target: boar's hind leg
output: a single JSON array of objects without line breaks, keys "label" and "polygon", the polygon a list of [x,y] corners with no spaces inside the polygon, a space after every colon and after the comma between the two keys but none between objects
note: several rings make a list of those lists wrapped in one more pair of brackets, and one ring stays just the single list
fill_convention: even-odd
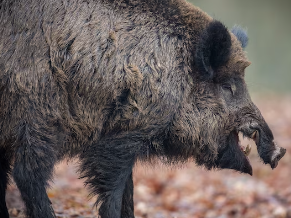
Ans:
[{"label": "boar's hind leg", "polygon": [[8,180],[9,173],[10,167],[9,161],[6,153],[4,150],[0,148],[0,217],[3,218],[9,218],[9,216],[6,204],[5,197]]},{"label": "boar's hind leg", "polygon": [[9,216],[6,204],[5,197],[7,184],[8,176],[6,170],[2,168],[1,163],[0,166],[0,198],[0,217],[7,218],[9,218]]},{"label": "boar's hind leg", "polygon": [[41,131],[26,124],[23,124],[19,129],[19,135],[16,143],[17,149],[15,155],[15,159],[13,171],[13,176],[19,190],[20,190],[22,198],[26,206],[26,213],[29,218],[54,218],[55,216],[49,199],[46,192],[46,188],[48,185],[48,181],[52,175],[54,165],[56,161],[56,156],[53,147],[49,142],[50,137],[45,135],[45,128]]},{"label": "boar's hind leg", "polygon": [[140,146],[140,142],[128,137],[117,138],[109,137],[101,140],[97,143],[90,146],[81,156],[82,164],[81,169],[82,177],[87,178],[86,182],[94,195],[99,195],[96,204],[100,206],[99,211],[100,218],[134,218],[133,209],[133,204],[132,195],[133,191],[132,176],[132,168],[134,164],[136,151]]}]

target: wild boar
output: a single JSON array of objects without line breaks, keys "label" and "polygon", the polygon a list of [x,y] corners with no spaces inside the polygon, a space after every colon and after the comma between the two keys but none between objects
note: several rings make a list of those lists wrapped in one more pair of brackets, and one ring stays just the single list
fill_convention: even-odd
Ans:
[{"label": "wild boar", "polygon": [[25,203],[27,216],[31,218],[54,218],[55,214],[46,192],[48,182],[52,177],[54,165],[65,158],[77,157],[80,161],[80,171],[93,195],[98,195],[97,202],[101,218],[134,217],[133,196],[132,169],[137,160],[145,161],[157,157],[170,163],[192,159],[209,169],[218,168],[228,168],[252,175],[252,168],[246,154],[250,148],[244,149],[239,142],[238,133],[242,132],[246,137],[254,139],[263,162],[275,168],[286,151],[274,143],[272,133],[261,114],[250,98],[244,79],[244,70],[250,63],[247,59],[243,48],[247,43],[247,37],[243,30],[237,27],[231,32],[220,22],[183,0],[72,0],[68,1],[44,0],[0,0],[0,7],[0,165],[0,218],[9,218],[5,200],[5,192],[9,176],[13,177]]}]

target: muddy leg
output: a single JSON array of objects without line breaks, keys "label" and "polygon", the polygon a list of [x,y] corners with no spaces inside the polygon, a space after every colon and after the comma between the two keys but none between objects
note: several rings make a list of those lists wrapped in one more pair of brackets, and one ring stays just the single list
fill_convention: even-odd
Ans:
[{"label": "muddy leg", "polygon": [[130,218],[134,218],[134,210],[133,193],[133,187],[132,172],[130,176],[129,176],[124,190],[122,202],[122,206],[121,217]]},{"label": "muddy leg", "polygon": [[56,161],[56,157],[55,152],[52,146],[49,142],[49,137],[44,137],[45,129],[41,132],[25,123],[20,129],[21,134],[17,142],[17,146],[18,148],[15,155],[15,160],[13,172],[13,176],[27,209],[26,213],[29,218],[54,218],[55,216],[49,199],[46,192],[46,188],[48,185],[48,180],[51,179],[54,165]]},{"label": "muddy leg", "polygon": [[133,218],[133,204],[132,195],[133,191],[132,176],[132,170],[135,160],[136,151],[140,146],[140,142],[133,140],[125,136],[116,138],[111,137],[103,139],[96,144],[91,145],[81,157],[82,161],[81,171],[83,176],[87,178],[86,184],[87,183],[93,194],[98,195],[98,198],[96,204],[100,206],[99,211],[100,218]]}]

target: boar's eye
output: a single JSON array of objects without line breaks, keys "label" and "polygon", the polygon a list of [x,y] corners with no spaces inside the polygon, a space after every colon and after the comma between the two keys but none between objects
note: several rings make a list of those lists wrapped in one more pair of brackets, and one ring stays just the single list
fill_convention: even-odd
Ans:
[{"label": "boar's eye", "polygon": [[232,96],[234,94],[232,88],[233,87],[229,84],[227,83],[223,83],[225,84],[222,84],[223,91],[224,90],[231,92]]}]

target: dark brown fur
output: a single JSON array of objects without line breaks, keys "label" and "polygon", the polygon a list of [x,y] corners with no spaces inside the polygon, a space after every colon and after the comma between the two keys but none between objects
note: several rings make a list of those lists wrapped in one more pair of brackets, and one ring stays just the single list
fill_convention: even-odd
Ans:
[{"label": "dark brown fur", "polygon": [[94,195],[98,195],[99,213],[102,218],[133,217],[133,197],[132,168],[137,159],[148,160],[154,157],[159,157],[167,162],[183,161],[192,158],[199,164],[210,168],[229,168],[251,174],[251,167],[236,144],[235,138],[238,131],[242,131],[248,138],[256,129],[260,134],[258,149],[262,159],[273,167],[284,154],[284,150],[274,145],[272,134],[258,110],[251,101],[244,82],[244,70],[249,64],[239,40],[221,24],[199,9],[182,0],[104,0],[72,1],[0,0],[0,184],[0,217],[8,217],[5,201],[5,193],[8,177],[12,173],[27,208],[27,215],[32,218],[53,218],[54,214],[45,190],[48,181],[51,177],[55,163],[66,157],[80,157],[80,172]]}]

